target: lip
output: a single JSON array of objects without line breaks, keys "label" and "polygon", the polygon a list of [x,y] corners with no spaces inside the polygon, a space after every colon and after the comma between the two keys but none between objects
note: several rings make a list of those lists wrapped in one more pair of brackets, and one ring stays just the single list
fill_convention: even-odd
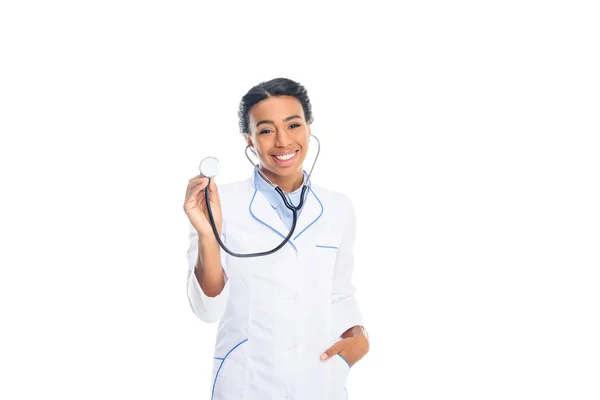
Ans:
[{"label": "lip", "polygon": [[[294,151],[296,152],[288,152],[276,154],[272,154],[271,156],[274,161],[278,166],[285,167],[292,165],[294,162],[297,156],[297,154],[299,150]],[[294,157],[293,157],[288,160],[283,161],[276,158],[276,155],[286,155],[289,154],[295,154]]]},{"label": "lip", "polygon": [[276,153],[269,154],[272,156],[277,156],[286,155],[298,152],[300,150],[298,149],[294,150],[290,150],[282,152]]}]

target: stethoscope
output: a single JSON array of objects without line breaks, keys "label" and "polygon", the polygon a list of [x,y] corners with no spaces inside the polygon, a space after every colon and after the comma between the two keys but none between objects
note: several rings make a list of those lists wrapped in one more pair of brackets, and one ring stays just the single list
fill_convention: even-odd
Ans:
[{"label": "stethoscope", "polygon": [[291,230],[285,238],[278,246],[271,250],[263,252],[243,254],[234,252],[228,249],[221,240],[211,209],[209,195],[209,188],[211,180],[218,174],[220,162],[214,157],[207,157],[202,160],[200,164],[200,173],[210,179],[205,189],[205,200],[213,232],[219,244],[224,251],[233,256],[243,258],[265,256],[273,253],[281,249],[289,240],[293,234],[297,223],[297,214],[301,209],[304,204],[305,196],[312,173],[320,152],[320,140],[315,136],[310,133],[309,138],[316,138],[318,147],[316,156],[307,178],[302,188],[299,204],[294,206],[288,196],[261,171],[258,164],[254,164],[247,151],[253,146],[248,145],[245,150],[246,157],[257,171],[282,198],[286,207],[292,211],[293,215]]}]

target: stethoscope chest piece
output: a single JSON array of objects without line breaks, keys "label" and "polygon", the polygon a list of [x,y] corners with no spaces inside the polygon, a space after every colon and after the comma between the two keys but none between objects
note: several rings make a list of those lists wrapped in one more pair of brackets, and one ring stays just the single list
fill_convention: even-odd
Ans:
[{"label": "stethoscope chest piece", "polygon": [[218,174],[219,170],[220,164],[217,158],[213,157],[206,157],[201,161],[199,169],[200,169],[200,173],[206,177],[210,178],[214,178]]}]

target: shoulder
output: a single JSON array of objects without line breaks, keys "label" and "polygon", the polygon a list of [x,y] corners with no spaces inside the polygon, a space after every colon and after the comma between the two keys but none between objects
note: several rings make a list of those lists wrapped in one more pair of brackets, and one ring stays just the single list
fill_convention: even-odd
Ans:
[{"label": "shoulder", "polygon": [[344,213],[346,213],[353,210],[353,206],[352,202],[349,196],[342,192],[326,188],[320,185],[313,182],[311,185],[311,189],[314,194],[324,206],[328,206],[328,208],[333,208],[341,211]]}]

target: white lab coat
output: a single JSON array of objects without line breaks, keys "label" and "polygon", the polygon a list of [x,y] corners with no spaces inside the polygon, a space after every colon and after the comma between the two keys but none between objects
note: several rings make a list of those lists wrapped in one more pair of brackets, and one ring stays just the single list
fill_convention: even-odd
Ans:
[{"label": "white lab coat", "polygon": [[[347,398],[345,383],[350,370],[347,362],[338,355],[322,362],[320,355],[338,340],[343,332],[354,325],[363,325],[363,320],[354,296],[355,289],[352,282],[355,216],[352,204],[346,195],[323,188],[312,183],[292,238],[281,250],[268,256],[248,258],[234,258],[221,249],[221,259],[226,281],[223,291],[217,297],[208,297],[203,293],[194,274],[198,251],[198,235],[190,223],[189,267],[187,293],[192,310],[202,321],[209,322],[219,320],[213,363],[210,400],[343,400]],[[242,253],[251,253],[269,250],[277,246],[289,232],[264,195],[254,187],[254,179],[250,179],[218,186],[224,219],[221,239],[231,251]]]}]

